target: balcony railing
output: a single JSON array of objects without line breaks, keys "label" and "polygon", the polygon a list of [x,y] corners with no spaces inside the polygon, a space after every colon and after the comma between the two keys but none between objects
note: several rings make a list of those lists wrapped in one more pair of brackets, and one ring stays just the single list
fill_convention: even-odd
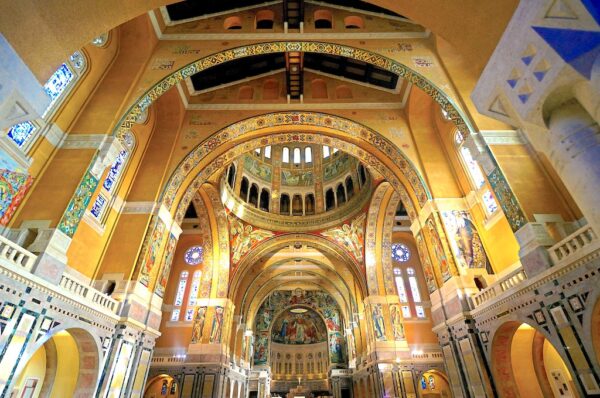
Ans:
[{"label": "balcony railing", "polygon": [[0,237],[0,258],[4,259],[10,264],[30,272],[37,258],[37,256],[9,240],[1,236]]},{"label": "balcony railing", "polygon": [[567,237],[550,248],[549,253],[552,260],[555,265],[562,262],[569,262],[573,261],[578,257],[600,246],[600,241],[591,226],[587,225]]},{"label": "balcony railing", "polygon": [[[593,252],[600,249],[600,240],[590,226],[584,226],[567,237],[549,248],[548,251],[553,264],[551,268],[533,277],[533,280],[540,281],[552,279],[554,273],[568,265]],[[527,279],[522,267],[519,267],[498,279],[494,284],[472,296],[473,304],[477,307],[513,288],[519,285]]]},{"label": "balcony railing", "polygon": [[476,306],[478,306],[491,299],[516,286],[525,280],[526,276],[522,267],[520,265],[519,267],[500,278],[493,284],[487,288],[482,290],[471,298]]},{"label": "balcony railing", "polygon": [[0,267],[2,266],[6,269],[5,274],[16,278],[27,277],[45,289],[51,289],[62,295],[66,298],[87,304],[88,307],[96,309],[99,307],[115,315],[119,308],[119,303],[118,301],[95,289],[84,282],[78,280],[75,276],[64,273],[61,277],[59,284],[55,285],[31,273],[36,260],[37,256],[9,240],[5,236],[0,236]]}]

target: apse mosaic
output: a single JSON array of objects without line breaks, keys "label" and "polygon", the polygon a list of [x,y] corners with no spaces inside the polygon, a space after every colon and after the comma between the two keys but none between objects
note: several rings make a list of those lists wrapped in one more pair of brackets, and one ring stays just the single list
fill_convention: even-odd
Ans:
[{"label": "apse mosaic", "polygon": [[271,330],[271,338],[273,342],[284,344],[311,344],[323,342],[327,340],[327,331],[325,325],[320,317],[316,312],[300,307],[285,310],[274,322]]},{"label": "apse mosaic", "polygon": [[334,179],[345,172],[351,167],[352,161],[351,157],[344,153],[340,156],[336,158],[331,162],[324,165],[323,177],[325,181],[328,181]]},{"label": "apse mosaic", "polygon": [[263,365],[267,363],[269,346],[270,341],[285,344],[311,344],[328,341],[331,363],[341,363],[345,358],[345,340],[342,336],[342,322],[339,308],[335,300],[328,293],[321,291],[306,290],[298,289],[292,290],[276,290],[268,296],[258,309],[255,320],[254,365]]}]

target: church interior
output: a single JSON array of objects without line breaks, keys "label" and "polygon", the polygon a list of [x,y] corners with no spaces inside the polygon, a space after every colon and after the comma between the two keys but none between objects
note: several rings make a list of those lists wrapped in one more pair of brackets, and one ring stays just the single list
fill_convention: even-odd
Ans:
[{"label": "church interior", "polygon": [[343,398],[600,397],[600,7],[597,0],[144,0],[0,1],[0,398],[130,397],[149,398]]}]

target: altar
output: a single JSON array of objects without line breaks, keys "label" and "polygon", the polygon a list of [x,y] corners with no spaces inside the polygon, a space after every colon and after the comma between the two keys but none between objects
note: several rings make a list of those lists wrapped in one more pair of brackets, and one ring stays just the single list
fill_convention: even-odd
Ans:
[{"label": "altar", "polygon": [[297,386],[297,387],[290,389],[289,393],[287,394],[287,398],[312,398],[313,396],[310,392],[310,391],[307,387],[300,385]]}]

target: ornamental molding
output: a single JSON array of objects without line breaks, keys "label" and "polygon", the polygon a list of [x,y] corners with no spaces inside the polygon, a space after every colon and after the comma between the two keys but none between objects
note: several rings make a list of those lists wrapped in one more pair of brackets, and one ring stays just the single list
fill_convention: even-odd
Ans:
[{"label": "ornamental molding", "polygon": [[70,133],[65,138],[61,147],[63,149],[98,149],[102,144],[105,140],[107,136],[106,134],[76,134]]},{"label": "ornamental molding", "polygon": [[156,214],[156,211],[159,207],[159,203],[155,202],[149,202],[151,201],[145,202],[142,201],[138,202],[124,202],[122,209],[122,214]]},{"label": "ornamental molding", "polygon": [[519,130],[490,130],[486,131],[481,131],[480,133],[484,140],[487,145],[522,145],[526,144],[526,140],[522,134]]}]

